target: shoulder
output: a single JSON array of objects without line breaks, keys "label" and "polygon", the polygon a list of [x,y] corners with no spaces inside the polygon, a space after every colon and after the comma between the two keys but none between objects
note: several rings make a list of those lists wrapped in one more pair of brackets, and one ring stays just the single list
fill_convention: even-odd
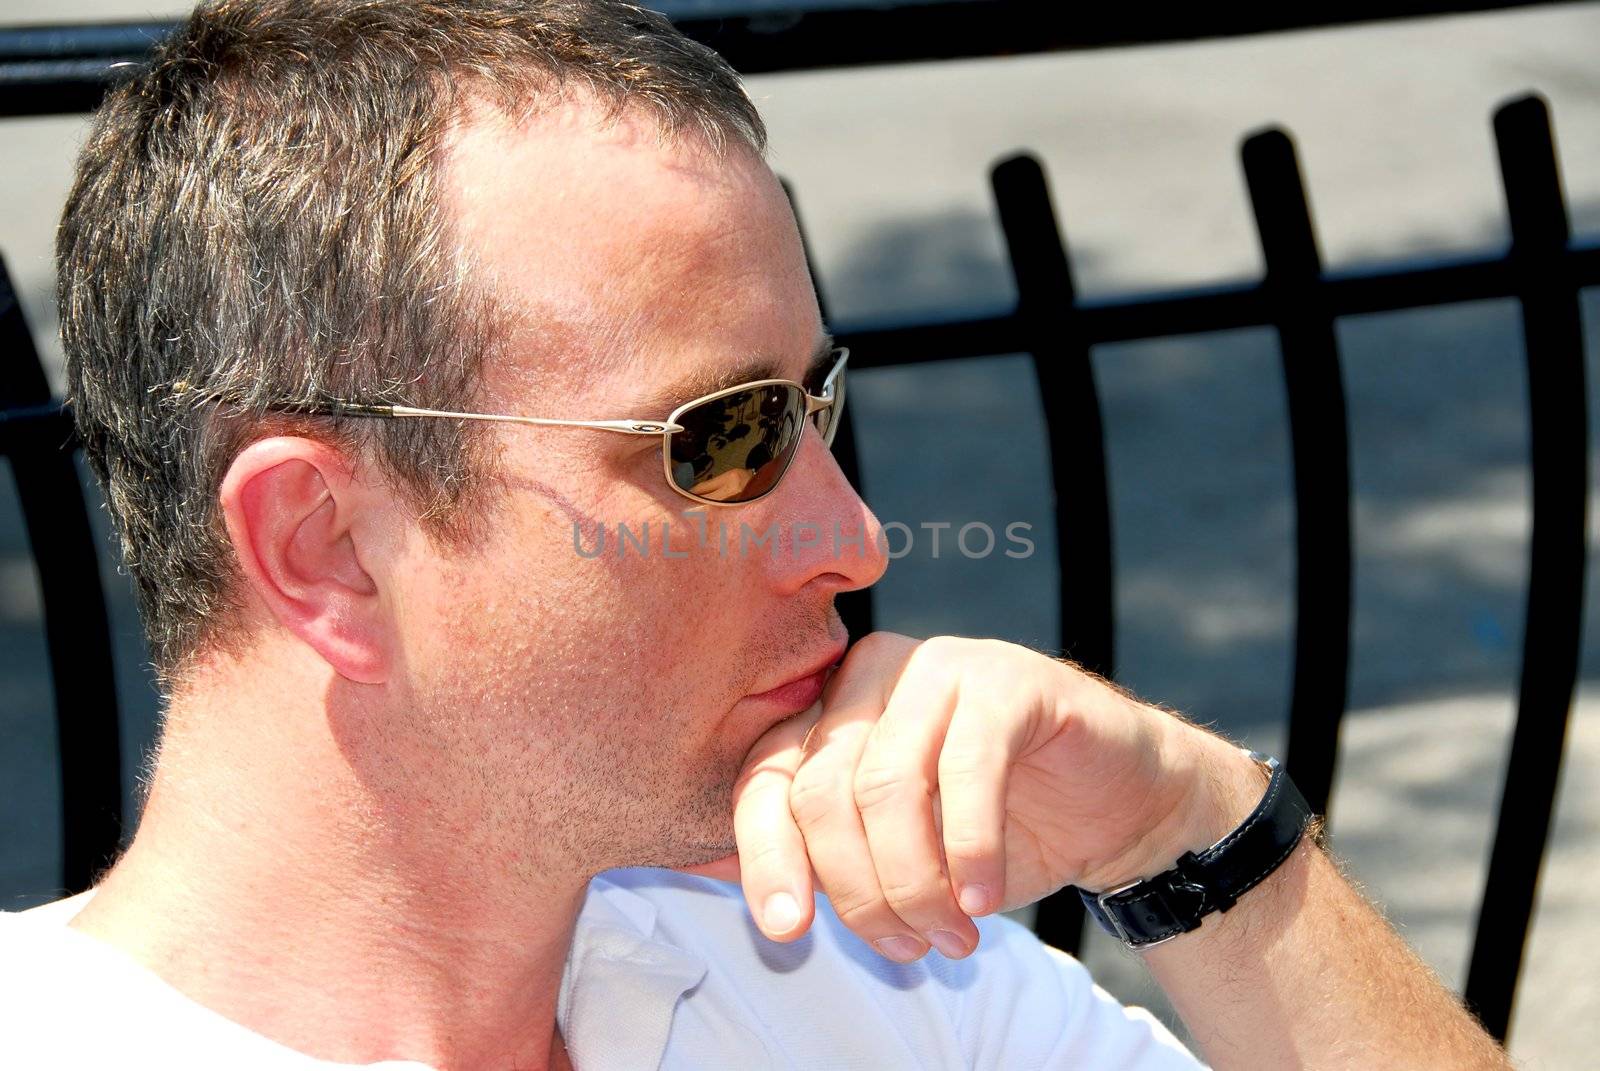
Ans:
[{"label": "shoulder", "polygon": [[74,949],[82,937],[66,925],[82,908],[92,893],[83,893],[33,907],[14,911],[0,911],[0,993],[19,999],[59,981],[62,971],[69,968]]},{"label": "shoulder", "polygon": [[19,912],[0,912],[0,1038],[0,1065],[16,1068],[158,1066],[174,1071],[231,1066],[299,1068],[323,1066],[196,1004],[123,951],[67,925],[93,895],[91,891]]},{"label": "shoulder", "polygon": [[592,885],[592,893],[626,903],[650,923],[644,932],[701,956],[709,965],[703,989],[714,1000],[719,989],[770,1030],[770,1044],[793,1056],[812,1055],[820,1019],[827,1021],[831,1035],[881,1049],[884,1066],[1096,1066],[1149,1069],[1199,1067],[1178,1041],[1146,1011],[1125,1007],[1096,985],[1078,960],[1039,941],[1029,929],[1002,915],[975,919],[981,937],[975,953],[955,961],[931,952],[915,963],[899,965],[882,957],[843,924],[825,897],[817,895],[815,923],[805,936],[789,944],[770,941],[755,926],[738,885],[667,870],[632,868],[606,872]]},{"label": "shoulder", "polygon": [[[81,909],[89,894],[82,894],[19,911],[0,911],[0,1026],[6,1037],[5,1058],[9,1066],[33,1066],[49,1052],[56,1060],[66,1054],[89,1055],[82,1046],[93,1042],[83,1024],[92,1020],[99,1026],[105,976],[95,958],[91,939],[69,928],[66,923]],[[113,1059],[113,1052],[95,1053]]]}]

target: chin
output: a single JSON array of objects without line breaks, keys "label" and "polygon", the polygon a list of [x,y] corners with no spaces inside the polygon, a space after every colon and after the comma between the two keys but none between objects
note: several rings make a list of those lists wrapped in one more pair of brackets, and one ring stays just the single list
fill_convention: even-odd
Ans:
[{"label": "chin", "polygon": [[615,860],[602,869],[622,867],[647,867],[674,869],[698,866],[736,854],[737,846],[731,834],[726,841],[702,840],[691,843],[669,840],[631,854],[629,858]]},{"label": "chin", "polygon": [[731,807],[716,822],[690,825],[686,823],[674,830],[650,854],[655,861],[639,864],[667,868],[695,866],[714,861],[736,853],[737,845],[733,830]]},{"label": "chin", "polygon": [[638,866],[673,868],[696,866],[734,854],[738,848],[733,827],[731,788],[723,790],[719,787],[697,797],[659,802],[666,805],[635,809],[631,815],[620,815],[614,811],[597,840],[600,850],[590,857],[604,869]]}]

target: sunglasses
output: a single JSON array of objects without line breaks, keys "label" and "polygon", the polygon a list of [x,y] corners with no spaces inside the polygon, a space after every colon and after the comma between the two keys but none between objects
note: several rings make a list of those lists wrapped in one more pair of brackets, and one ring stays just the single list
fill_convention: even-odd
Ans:
[{"label": "sunglasses", "polygon": [[624,434],[661,436],[664,475],[671,489],[692,501],[713,505],[734,505],[757,501],[775,490],[798,451],[805,425],[812,422],[828,447],[832,445],[844,404],[847,348],[838,347],[831,351],[832,364],[815,396],[801,383],[778,379],[759,380],[730,387],[688,401],[671,412],[665,420],[574,420],[445,411],[402,406],[326,401],[284,403],[273,408],[317,415],[387,418],[442,418],[595,429]]}]

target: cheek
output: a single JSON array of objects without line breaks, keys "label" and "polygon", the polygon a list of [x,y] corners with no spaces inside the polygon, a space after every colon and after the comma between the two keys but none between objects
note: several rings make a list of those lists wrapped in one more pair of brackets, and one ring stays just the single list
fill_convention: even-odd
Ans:
[{"label": "cheek", "polygon": [[[740,557],[736,525],[720,525],[717,510],[704,525],[679,512],[643,511],[636,502],[622,516],[648,516],[648,536],[643,519],[601,521],[615,512],[599,508],[577,519],[553,510],[504,519],[487,543],[458,558],[419,555],[406,580],[406,604],[400,617],[410,674],[433,703],[472,709],[500,732],[523,733],[530,724],[567,735],[620,726],[669,723],[685,751],[702,751],[735,702],[773,672],[769,636],[777,623],[763,607],[765,559],[759,551]],[[729,533],[726,550],[719,546],[719,530]]]},{"label": "cheek", "polygon": [[[689,762],[758,735],[728,722],[739,700],[773,672],[770,635],[775,624],[770,607],[763,605],[763,561],[718,552],[714,522],[703,539],[694,522],[679,515],[651,524],[647,552],[641,553],[630,542],[619,555],[616,527],[610,529],[604,555],[579,562],[571,573],[574,599],[586,602],[583,626],[593,641],[589,656],[601,659],[610,678],[603,691],[614,698],[616,717],[629,726],[661,728],[653,739],[673,742],[668,749]],[[634,524],[634,537],[642,541],[642,525]]]},{"label": "cheek", "polygon": [[638,635],[642,658],[667,680],[677,681],[685,697],[726,704],[737,698],[754,631],[760,623],[758,563],[719,554],[712,539],[703,547],[693,525],[678,519],[661,532],[653,525],[650,552],[640,557],[630,547],[621,558],[585,563],[608,571],[612,577],[598,597],[611,603],[607,615],[617,629]]}]

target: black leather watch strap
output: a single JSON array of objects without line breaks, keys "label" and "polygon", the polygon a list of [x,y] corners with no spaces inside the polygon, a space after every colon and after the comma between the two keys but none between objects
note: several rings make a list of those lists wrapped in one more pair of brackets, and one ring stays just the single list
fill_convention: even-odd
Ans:
[{"label": "black leather watch strap", "polygon": [[1110,933],[1132,949],[1144,949],[1198,928],[1206,914],[1232,909],[1238,897],[1257,885],[1281,865],[1297,845],[1312,815],[1308,804],[1275,758],[1247,751],[1251,758],[1267,767],[1271,777],[1261,802],[1240,826],[1203,852],[1186,852],[1173,868],[1152,877],[1097,894],[1078,890],[1090,914]]}]

